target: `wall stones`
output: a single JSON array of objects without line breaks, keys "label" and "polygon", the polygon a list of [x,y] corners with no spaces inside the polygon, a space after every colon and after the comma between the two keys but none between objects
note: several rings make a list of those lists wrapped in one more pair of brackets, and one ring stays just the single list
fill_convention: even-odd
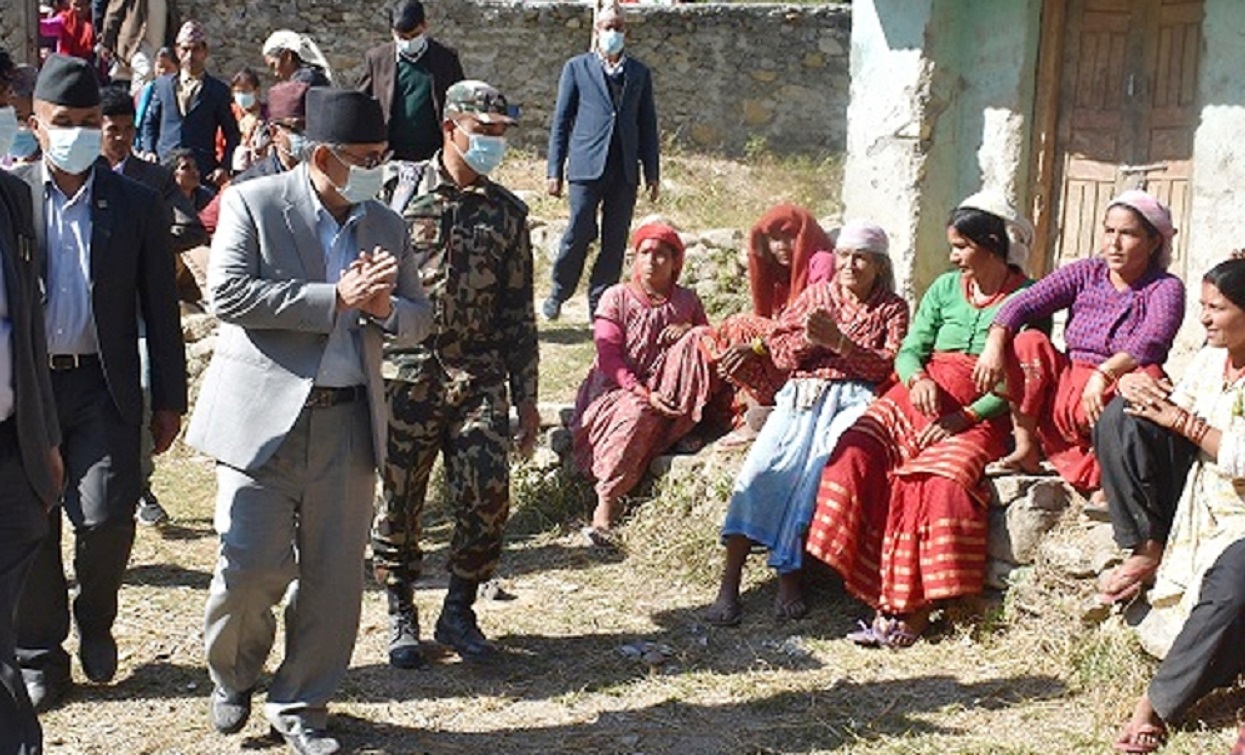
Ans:
[{"label": "wall stones", "polygon": [[[807,6],[724,4],[632,7],[628,51],[652,67],[662,137],[697,148],[740,154],[748,143],[762,141],[772,150],[785,153],[841,151],[845,144],[851,16],[850,5]],[[522,107],[522,126],[515,134],[515,143],[544,152],[561,69],[566,59],[589,48],[591,5],[580,3],[524,2],[472,2],[468,0],[427,0],[431,34],[459,50],[467,76],[491,81]],[[205,22],[212,47],[209,69],[226,80],[243,65],[264,69],[259,47],[271,31],[285,27],[312,35],[327,56],[338,84],[353,84],[359,76],[365,49],[388,40],[387,2],[359,3],[335,0],[176,0],[180,16]],[[12,50],[19,40],[20,16],[14,0],[0,0],[0,30]]]}]

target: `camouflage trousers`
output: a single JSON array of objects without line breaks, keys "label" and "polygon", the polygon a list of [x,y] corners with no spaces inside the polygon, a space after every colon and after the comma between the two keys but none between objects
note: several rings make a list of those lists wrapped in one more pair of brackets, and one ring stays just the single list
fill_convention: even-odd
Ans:
[{"label": "camouflage trousers", "polygon": [[449,496],[455,520],[447,568],[454,576],[482,582],[492,576],[500,556],[504,526],[509,513],[509,409],[505,384],[480,386],[449,398],[442,380],[417,381],[386,380],[385,388],[389,419],[386,463],[383,472],[383,492],[372,527],[373,564],[377,580],[384,585],[415,581],[420,575],[423,555],[421,547],[422,515],[431,471],[438,452],[443,454]]}]

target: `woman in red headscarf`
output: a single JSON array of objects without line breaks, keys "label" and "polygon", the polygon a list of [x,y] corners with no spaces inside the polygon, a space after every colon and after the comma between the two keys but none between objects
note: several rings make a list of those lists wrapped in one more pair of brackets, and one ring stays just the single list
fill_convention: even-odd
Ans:
[{"label": "woman in red headscarf", "polygon": [[810,283],[829,279],[833,271],[833,244],[810,212],[796,205],[780,204],[767,211],[752,228],[749,240],[748,271],[753,311],[732,316],[715,329],[711,349],[720,373],[735,389],[732,405],[733,424],[737,429],[726,442],[750,440],[760,428],[753,423],[744,424],[749,407],[772,407],[777,393],[787,381],[788,373],[776,366],[769,354],[768,340],[782,313]]},{"label": "woman in red headscarf", "polygon": [[620,499],[634,487],[654,457],[686,435],[698,422],[718,383],[702,347],[703,331],[697,327],[708,325],[703,305],[693,290],[676,284],[683,264],[684,245],[672,227],[654,222],[637,228],[632,241],[636,252],[630,281],[610,287],[603,295],[595,314],[593,334],[598,356],[579,390],[571,424],[576,462],[595,482],[597,502],[591,525],[584,533],[594,544],[605,544]]}]

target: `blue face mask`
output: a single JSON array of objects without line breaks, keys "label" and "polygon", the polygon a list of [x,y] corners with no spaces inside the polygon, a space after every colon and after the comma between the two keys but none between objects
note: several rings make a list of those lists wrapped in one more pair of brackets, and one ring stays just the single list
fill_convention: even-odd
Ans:
[{"label": "blue face mask", "polygon": [[71,175],[80,175],[91,167],[100,156],[102,141],[102,131],[97,128],[69,127],[45,127],[48,135],[48,147],[45,157],[56,167]]},{"label": "blue face mask", "polygon": [[15,135],[12,145],[8,151],[8,153],[12,158],[22,160],[29,158],[35,154],[39,149],[39,145],[37,139],[32,131],[26,128],[20,128]]},{"label": "blue face mask", "polygon": [[307,143],[306,137],[302,134],[296,133],[292,131],[287,131],[287,136],[289,144],[289,150],[288,154],[297,162],[301,162],[303,158]]},{"label": "blue face mask", "polygon": [[248,92],[238,91],[233,93],[233,97],[236,104],[243,110],[248,111],[256,104],[256,96],[254,92]]},{"label": "blue face mask", "polygon": [[468,149],[464,152],[453,141],[452,143],[468,166],[479,175],[487,175],[497,168],[503,160],[506,148],[506,137],[480,134],[474,134],[464,131],[468,135],[469,141]]},{"label": "blue face mask", "polygon": [[623,49],[625,40],[625,36],[623,32],[615,29],[604,29],[599,32],[598,46],[602,53],[609,56],[615,56],[621,53]]},{"label": "blue face mask", "polygon": [[19,128],[18,121],[16,117],[15,110],[12,106],[7,106],[0,109],[0,154],[6,153],[10,150]]}]

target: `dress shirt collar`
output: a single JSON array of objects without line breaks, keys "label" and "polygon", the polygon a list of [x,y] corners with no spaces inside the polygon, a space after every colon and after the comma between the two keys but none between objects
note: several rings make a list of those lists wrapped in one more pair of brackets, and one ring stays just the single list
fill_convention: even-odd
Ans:
[{"label": "dress shirt collar", "polygon": [[89,201],[93,188],[95,173],[94,166],[88,169],[87,179],[73,197],[67,197],[54,181],[50,170],[46,162],[42,162],[41,167],[43,175],[44,197],[49,197],[53,191],[62,198],[67,209],[80,201]]}]

